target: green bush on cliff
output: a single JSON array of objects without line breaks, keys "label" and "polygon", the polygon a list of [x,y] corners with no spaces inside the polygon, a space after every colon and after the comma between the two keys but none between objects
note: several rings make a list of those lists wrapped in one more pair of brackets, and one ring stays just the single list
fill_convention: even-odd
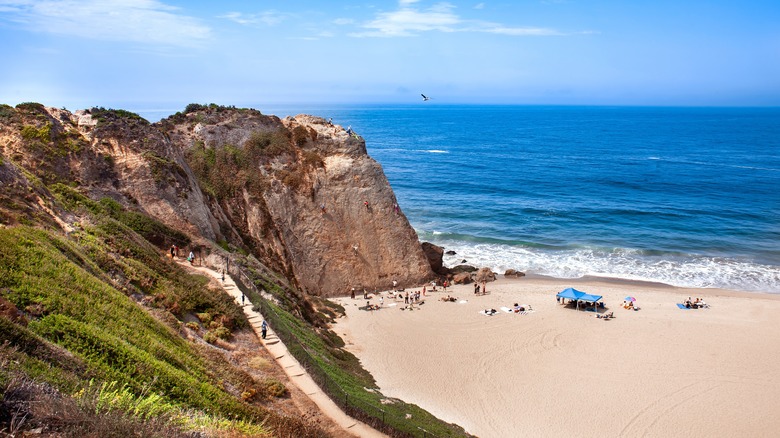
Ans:
[{"label": "green bush on cliff", "polygon": [[45,107],[43,104],[35,102],[25,102],[16,105],[16,109],[23,112],[30,114],[35,114],[42,115],[46,113]]},{"label": "green bush on cliff", "polygon": [[149,124],[148,121],[138,114],[122,109],[107,109],[103,107],[94,107],[89,111],[93,118],[97,120],[99,124],[103,123],[116,121],[121,119],[138,121],[144,124]]},{"label": "green bush on cliff", "polygon": [[24,139],[29,140],[38,140],[45,143],[51,141],[51,130],[52,126],[50,123],[46,123],[46,124],[39,128],[34,127],[36,126],[26,125],[22,126],[21,130],[21,134]]},{"label": "green bush on cliff", "polygon": [[14,108],[9,105],[5,104],[0,104],[0,118],[10,118],[14,116],[15,114]]}]

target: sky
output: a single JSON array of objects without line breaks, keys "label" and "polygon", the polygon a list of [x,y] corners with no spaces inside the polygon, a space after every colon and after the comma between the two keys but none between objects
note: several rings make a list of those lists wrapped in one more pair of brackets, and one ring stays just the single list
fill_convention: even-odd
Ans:
[{"label": "sky", "polygon": [[433,97],[429,104],[780,106],[780,1],[610,0],[364,1],[306,1],[42,0],[0,0],[0,103],[13,104],[32,101],[73,110],[95,106],[133,110],[176,112],[191,102],[254,107],[285,104],[422,104],[421,93]]}]

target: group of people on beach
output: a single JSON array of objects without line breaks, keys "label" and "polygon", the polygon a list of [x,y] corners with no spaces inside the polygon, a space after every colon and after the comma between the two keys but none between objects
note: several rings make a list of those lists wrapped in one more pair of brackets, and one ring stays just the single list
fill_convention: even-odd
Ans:
[{"label": "group of people on beach", "polygon": [[683,302],[684,306],[687,308],[697,309],[698,308],[705,308],[709,307],[709,305],[705,303],[702,299],[697,297],[693,302],[691,297],[687,297],[689,298]]}]

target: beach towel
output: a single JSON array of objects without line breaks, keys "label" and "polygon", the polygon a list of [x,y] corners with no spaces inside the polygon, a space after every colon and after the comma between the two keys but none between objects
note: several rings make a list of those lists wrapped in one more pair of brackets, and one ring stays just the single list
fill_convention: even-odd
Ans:
[{"label": "beach towel", "polygon": [[677,307],[680,309],[685,310],[689,310],[689,308],[688,308],[683,304],[677,303]]},{"label": "beach towel", "polygon": [[500,309],[505,312],[508,313],[513,313],[515,312],[511,309],[507,307],[501,307]]},{"label": "beach towel", "polygon": [[461,300],[457,303],[462,304],[468,303],[468,301],[466,300]]},{"label": "beach towel", "polygon": [[479,313],[486,316],[493,316],[497,314],[498,314],[498,312],[494,313],[490,313],[486,310],[480,310]]},{"label": "beach towel", "polygon": [[388,307],[392,307],[397,306],[397,303],[391,303],[386,306]]}]

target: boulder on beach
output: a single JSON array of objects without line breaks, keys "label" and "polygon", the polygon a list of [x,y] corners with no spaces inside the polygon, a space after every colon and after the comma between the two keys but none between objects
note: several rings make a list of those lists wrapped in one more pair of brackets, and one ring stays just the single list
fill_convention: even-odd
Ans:
[{"label": "boulder on beach", "polygon": [[477,271],[477,268],[473,266],[469,265],[465,265],[461,264],[449,269],[450,273],[454,274],[463,273],[469,273]]},{"label": "boulder on beach", "polygon": [[452,279],[453,284],[468,284],[472,282],[471,272],[461,272],[456,274],[455,274]]},{"label": "boulder on beach", "polygon": [[489,268],[484,267],[477,271],[475,280],[479,282],[496,281],[496,273]]},{"label": "boulder on beach", "polygon": [[524,272],[518,271],[514,269],[509,269],[505,271],[504,276],[507,277],[524,277],[526,274]]}]

